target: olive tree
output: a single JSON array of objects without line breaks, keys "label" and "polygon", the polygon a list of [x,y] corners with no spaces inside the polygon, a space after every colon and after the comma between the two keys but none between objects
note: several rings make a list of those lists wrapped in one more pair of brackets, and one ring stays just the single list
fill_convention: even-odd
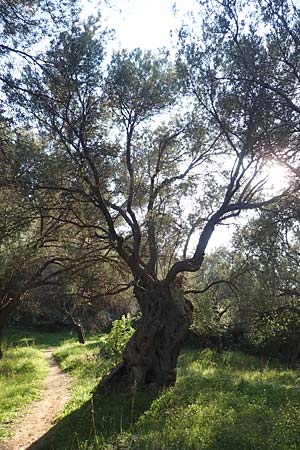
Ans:
[{"label": "olive tree", "polygon": [[[106,250],[118,255],[131,273],[133,290],[142,315],[138,328],[124,350],[122,361],[102,382],[99,389],[113,388],[122,389],[132,386],[166,386],[175,383],[178,353],[191,323],[192,306],[184,297],[182,273],[198,271],[204,260],[206,248],[217,226],[247,210],[269,205],[290,191],[267,197],[264,192],[264,168],[269,157],[266,147],[275,132],[277,117],[273,109],[274,93],[245,74],[244,63],[235,50],[234,40],[215,15],[215,22],[207,21],[199,42],[192,38],[183,45],[177,65],[169,61],[166,51],[154,55],[137,49],[130,53],[124,51],[114,54],[106,68],[105,45],[108,35],[98,29],[95,20],[83,25],[75,21],[70,31],[62,33],[52,44],[45,58],[46,69],[42,72],[26,71],[24,82],[34,90],[34,96],[22,95],[20,101],[30,123],[34,123],[49,137],[47,153],[53,160],[62,160],[65,168],[63,176],[48,176],[35,190],[48,190],[58,192],[56,204],[49,203],[45,214],[81,229],[90,228]],[[250,65],[263,65],[266,57],[265,47],[251,29],[242,33]],[[166,262],[165,254],[173,245],[177,247]],[[66,218],[62,212],[67,210],[72,214]]]}]

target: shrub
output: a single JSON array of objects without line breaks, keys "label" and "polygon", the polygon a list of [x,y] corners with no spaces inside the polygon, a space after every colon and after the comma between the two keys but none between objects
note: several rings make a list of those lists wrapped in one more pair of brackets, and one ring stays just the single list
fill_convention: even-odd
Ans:
[{"label": "shrub", "polygon": [[101,356],[109,357],[113,359],[116,364],[120,361],[122,353],[127,343],[135,331],[133,327],[134,318],[129,314],[123,316],[118,320],[114,321],[110,332],[103,343],[101,350]]}]

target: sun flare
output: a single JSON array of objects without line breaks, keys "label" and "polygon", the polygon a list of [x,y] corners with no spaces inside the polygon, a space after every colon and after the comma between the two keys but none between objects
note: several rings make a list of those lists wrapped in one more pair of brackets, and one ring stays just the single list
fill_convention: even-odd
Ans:
[{"label": "sun flare", "polygon": [[290,182],[290,177],[287,168],[282,165],[283,164],[277,163],[272,163],[265,169],[266,171],[266,178],[267,176],[266,186],[270,191],[271,189],[274,193],[278,193],[282,191],[288,187]]}]

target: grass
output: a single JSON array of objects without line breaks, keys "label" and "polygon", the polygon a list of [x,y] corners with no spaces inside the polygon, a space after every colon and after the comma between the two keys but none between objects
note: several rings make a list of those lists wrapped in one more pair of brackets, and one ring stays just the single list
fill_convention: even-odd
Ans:
[{"label": "grass", "polygon": [[0,440],[9,435],[9,425],[18,418],[21,413],[25,411],[30,402],[39,398],[41,393],[44,379],[48,371],[48,366],[40,351],[31,347],[23,347],[19,346],[14,348],[7,348],[4,356],[0,363]]},{"label": "grass", "polygon": [[44,380],[48,372],[48,365],[42,354],[41,349],[51,346],[55,346],[62,342],[62,340],[70,339],[70,333],[66,332],[58,333],[43,333],[30,330],[26,330],[15,328],[6,328],[2,347],[4,351],[4,356],[0,363],[0,441],[10,435],[10,428],[13,423],[21,414],[25,412],[31,402],[39,398],[42,392]]},{"label": "grass", "polygon": [[210,351],[194,352],[181,355],[179,380],[175,387],[167,391],[152,403],[152,407],[135,423],[135,431],[138,437],[136,448],[142,449],[211,450],[300,450],[300,444],[300,372],[283,369],[275,363],[264,364],[257,358],[235,352],[228,352],[220,355]]},{"label": "grass", "polygon": [[116,443],[123,445],[130,437],[129,431],[137,420],[141,412],[148,409],[154,397],[151,393],[121,394],[92,397],[92,391],[112,365],[111,361],[99,357],[99,348],[105,337],[101,335],[97,338],[89,338],[84,346],[77,343],[67,343],[58,348],[54,355],[63,370],[68,372],[73,376],[75,381],[72,391],[72,398],[60,415],[57,424],[40,445],[39,449],[56,450],[68,449],[77,450],[115,448]]},{"label": "grass", "polygon": [[37,331],[30,329],[26,329],[11,327],[6,327],[4,335],[4,345],[9,347],[14,346],[14,347],[19,346],[23,347],[26,346],[33,346],[39,349],[44,349],[48,347],[55,347],[61,345],[62,343],[70,341],[71,342],[75,340],[73,333],[69,331],[51,332]]},{"label": "grass", "polygon": [[100,336],[97,338],[87,338],[85,345],[73,342],[69,342],[58,348],[54,354],[55,358],[58,362],[62,370],[68,372],[74,377],[75,381],[72,391],[72,399],[66,406],[60,417],[65,416],[78,408],[86,401],[91,400],[91,392],[104,374],[110,369],[110,362],[98,357],[99,348],[104,337]]},{"label": "grass", "polygon": [[103,337],[89,338],[85,346],[69,341],[64,343],[57,350],[55,355],[62,368],[74,377],[74,385],[71,400],[62,412],[55,426],[40,443],[40,449],[47,450],[228,450],[300,450],[300,372],[287,369],[275,361],[268,361],[237,352],[226,352],[219,354],[209,350],[185,350],[179,358],[178,381],[174,387],[166,390],[156,397],[150,392],[132,392],[128,394],[96,395],[92,398],[91,392],[109,367],[110,362],[99,357],[99,348]]},{"label": "grass", "polygon": [[300,372],[288,370],[274,361],[263,361],[258,358],[236,352],[227,352],[220,354],[211,351],[187,350],[179,358],[178,381],[174,387],[164,392],[155,399],[152,393],[144,392],[119,395],[97,396],[91,401],[91,391],[107,368],[107,363],[97,357],[99,341],[90,341],[86,347],[68,343],[56,352],[61,366],[75,377],[74,397],[62,414],[59,421],[42,446],[42,450],[115,450],[120,449],[145,450],[300,450]]}]

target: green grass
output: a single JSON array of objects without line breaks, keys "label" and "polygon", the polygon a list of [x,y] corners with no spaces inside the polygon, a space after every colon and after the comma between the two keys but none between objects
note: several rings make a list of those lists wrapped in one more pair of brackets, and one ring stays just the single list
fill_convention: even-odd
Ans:
[{"label": "green grass", "polygon": [[95,340],[82,347],[77,344],[67,344],[56,352],[61,366],[75,377],[74,398],[65,409],[53,431],[49,433],[48,440],[40,447],[44,450],[114,450],[118,449],[147,450],[300,450],[300,372],[288,370],[273,361],[267,361],[237,352],[227,352],[220,354],[210,351],[184,351],[180,357],[177,382],[175,387],[167,390],[156,398],[150,393],[144,392],[119,395],[97,396],[91,402],[91,391],[107,368],[107,363],[97,357],[99,341]]},{"label": "green grass", "polygon": [[103,339],[102,335],[94,338],[88,338],[85,345],[73,342],[66,343],[57,349],[54,355],[62,370],[68,372],[73,376],[75,381],[72,391],[72,399],[66,406],[61,415],[62,417],[77,409],[86,401],[90,400],[91,396],[91,392],[104,374],[110,369],[110,363],[107,361],[98,357],[100,344]]},{"label": "green grass", "polygon": [[210,351],[186,353],[181,356],[179,380],[175,387],[167,391],[153,402],[152,406],[139,420],[134,428],[137,438],[136,448],[142,449],[211,450],[300,450],[300,372],[282,369],[274,363],[263,365],[259,359],[239,353],[228,352],[220,355]]},{"label": "green grass", "polygon": [[133,426],[141,412],[148,409],[154,397],[147,392],[135,394],[119,394],[103,396],[95,396],[92,401],[92,391],[112,365],[111,361],[99,357],[99,348],[105,336],[100,336],[96,338],[90,338],[84,346],[76,343],[67,343],[58,348],[55,353],[55,357],[63,370],[68,372],[73,376],[75,381],[72,391],[72,399],[63,410],[55,427],[48,435],[45,442],[42,442],[39,448],[55,450],[70,449],[76,450],[114,448],[115,443],[125,442],[129,438],[128,432]]},{"label": "green grass", "polygon": [[[88,338],[86,345],[81,345],[73,341],[65,341],[57,350],[55,355],[63,370],[69,372],[74,378],[71,401],[66,405],[54,427],[40,444],[41,450],[192,450],[300,450],[300,372],[289,370],[275,361],[268,361],[237,352],[227,352],[220,354],[207,350],[184,350],[179,359],[178,380],[175,386],[156,397],[153,393],[145,391],[136,393],[107,395],[95,395],[93,401],[91,392],[112,363],[99,357],[99,347],[104,337]],[[29,347],[21,349],[17,347],[9,350],[15,358],[8,365],[10,371],[9,380],[13,380],[12,372],[18,367],[16,376],[20,377],[22,373],[20,355],[24,352],[39,352]],[[0,387],[0,396],[11,384],[16,391],[21,384],[25,391],[26,382],[18,378],[18,382],[14,381]],[[46,336],[37,339],[41,347],[47,344]],[[18,397],[17,392],[13,392],[6,397]],[[33,370],[38,380],[38,371],[36,366]],[[4,420],[11,420],[13,413]],[[29,391],[33,393],[34,389],[29,387]]]},{"label": "green grass", "polygon": [[48,371],[48,366],[40,351],[30,347],[16,347],[14,348],[7,348],[3,358],[0,362],[0,440],[9,435],[9,425],[25,410],[29,403],[40,397],[44,379]]},{"label": "green grass", "polygon": [[66,332],[55,333],[53,332],[45,333],[31,330],[27,330],[16,328],[6,328],[3,341],[2,348],[4,352],[4,356],[0,363],[0,441],[10,434],[10,428],[13,423],[21,414],[25,412],[31,402],[41,397],[43,387],[43,383],[48,371],[48,365],[43,356],[41,350],[50,346],[56,346],[63,341],[71,338],[70,333]]},{"label": "green grass", "polygon": [[49,347],[55,347],[60,345],[65,342],[77,340],[76,339],[71,331],[48,332],[38,331],[30,329],[26,329],[11,327],[6,327],[4,335],[4,346],[22,346],[20,347],[29,346],[33,346],[37,348],[42,349]]}]

